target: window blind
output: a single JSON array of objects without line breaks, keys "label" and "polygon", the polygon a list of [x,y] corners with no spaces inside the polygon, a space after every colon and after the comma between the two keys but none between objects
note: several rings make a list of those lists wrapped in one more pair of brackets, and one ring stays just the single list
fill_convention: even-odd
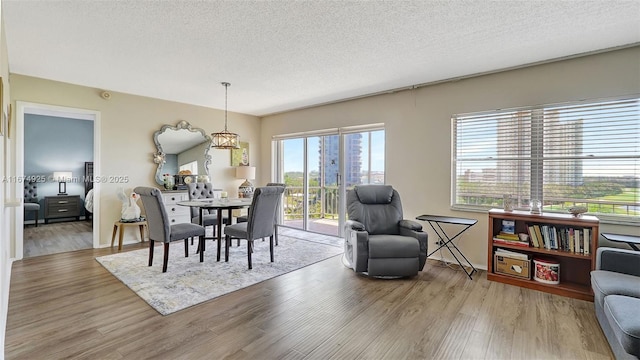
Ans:
[{"label": "window blind", "polygon": [[637,217],[640,213],[640,98],[603,101],[585,101],[578,103],[554,105],[458,115],[452,117],[453,160],[452,165],[452,205],[483,208],[502,206],[503,194],[511,194],[520,206],[527,206],[531,199],[542,200],[545,211],[564,211],[572,205],[586,205],[591,213]]}]

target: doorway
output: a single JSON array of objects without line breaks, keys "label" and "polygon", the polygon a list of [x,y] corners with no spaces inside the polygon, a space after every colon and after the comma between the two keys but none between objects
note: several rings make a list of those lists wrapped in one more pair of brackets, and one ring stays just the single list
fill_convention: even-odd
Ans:
[{"label": "doorway", "polygon": [[[99,244],[99,182],[92,183],[93,189],[92,193],[93,201],[92,214],[85,207],[86,191],[85,174],[88,163],[94,171],[99,174],[99,145],[100,113],[96,111],[23,102],[17,101],[16,106],[16,173],[18,178],[32,181],[36,180],[40,218],[36,229],[32,214],[25,218],[24,207],[17,210],[16,215],[15,259],[36,255],[77,250],[81,248],[97,248]],[[24,182],[18,182],[15,187],[16,194],[24,194]],[[83,142],[84,148],[70,148]],[[78,213],[64,213],[64,211],[77,211]],[[54,206],[59,213],[54,215]],[[44,145],[45,150],[40,149]],[[35,239],[37,243],[31,243]]]},{"label": "doorway", "polygon": [[382,124],[364,127],[350,128],[342,128],[321,133],[301,134],[274,138],[276,177],[287,185],[283,202],[283,226],[335,236],[342,236],[342,228],[346,219],[346,208],[345,199],[346,191],[360,184],[384,184],[385,152],[385,131]]}]

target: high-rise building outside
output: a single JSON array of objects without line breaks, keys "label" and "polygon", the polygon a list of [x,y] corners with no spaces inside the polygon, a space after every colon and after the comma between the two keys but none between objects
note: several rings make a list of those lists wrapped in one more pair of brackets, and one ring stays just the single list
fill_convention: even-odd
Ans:
[{"label": "high-rise building outside", "polygon": [[[324,181],[324,186],[337,186],[337,175],[340,171],[339,166],[340,162],[339,153],[339,135],[333,135],[331,136],[324,136],[320,142],[319,147],[319,162],[321,171],[324,170],[322,177]],[[360,184],[360,180],[362,168],[362,135],[357,133],[345,135],[345,172],[343,175],[343,181],[347,187],[357,184]]]},{"label": "high-rise building outside", "polygon": [[[569,120],[561,120],[557,111],[544,112],[545,119],[542,144],[544,161],[543,168],[544,184],[570,185],[574,186],[583,184],[583,167],[582,160],[578,158],[583,152],[583,119]],[[507,159],[515,154],[520,154],[525,159],[531,156],[532,150],[531,140],[532,116],[530,112],[520,112],[513,115],[511,125],[497,127],[497,150],[498,158]],[[496,179],[497,183],[516,183],[524,179],[528,182],[531,175],[531,167],[535,165],[528,160],[514,160],[503,160],[497,163]]]}]

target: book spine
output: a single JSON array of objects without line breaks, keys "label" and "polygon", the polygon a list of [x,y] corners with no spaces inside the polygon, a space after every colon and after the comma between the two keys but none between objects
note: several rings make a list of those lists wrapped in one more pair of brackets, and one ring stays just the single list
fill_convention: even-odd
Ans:
[{"label": "book spine", "polygon": [[586,228],[584,230],[584,254],[586,255],[590,255],[591,236],[590,231],[592,229]]},{"label": "book spine", "polygon": [[575,252],[575,245],[574,230],[573,228],[569,228],[569,240],[570,250],[571,252]]},{"label": "book spine", "polygon": [[534,224],[534,229],[538,238],[540,242],[541,248],[546,248],[546,243],[541,231],[540,226],[536,224],[535,226]]},{"label": "book spine", "polygon": [[539,242],[536,234],[533,225],[529,225],[527,228],[528,230],[529,236],[532,242],[532,245],[537,248],[540,248]]}]

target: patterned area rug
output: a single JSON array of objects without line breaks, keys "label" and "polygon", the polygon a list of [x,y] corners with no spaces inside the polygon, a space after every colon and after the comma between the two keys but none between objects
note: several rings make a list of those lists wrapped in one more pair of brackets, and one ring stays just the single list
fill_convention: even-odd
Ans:
[{"label": "patterned area rug", "polygon": [[241,246],[237,246],[235,240],[230,251],[230,259],[228,263],[224,262],[224,246],[220,262],[216,262],[215,256],[216,251],[214,242],[208,240],[204,263],[199,263],[199,255],[195,253],[197,246],[197,241],[190,246],[189,257],[184,258],[184,241],[173,242],[170,246],[168,268],[167,273],[162,273],[162,263],[163,253],[162,246],[155,246],[153,267],[147,267],[149,248],[95,258],[98,262],[161,314],[166,315],[212,299],[228,293],[301,268],[342,253],[342,239],[330,236],[320,235],[292,229],[281,228],[279,234],[279,245],[274,249],[275,263],[270,262],[268,241],[256,241],[253,256],[253,270],[248,270],[246,240],[241,240]]}]

